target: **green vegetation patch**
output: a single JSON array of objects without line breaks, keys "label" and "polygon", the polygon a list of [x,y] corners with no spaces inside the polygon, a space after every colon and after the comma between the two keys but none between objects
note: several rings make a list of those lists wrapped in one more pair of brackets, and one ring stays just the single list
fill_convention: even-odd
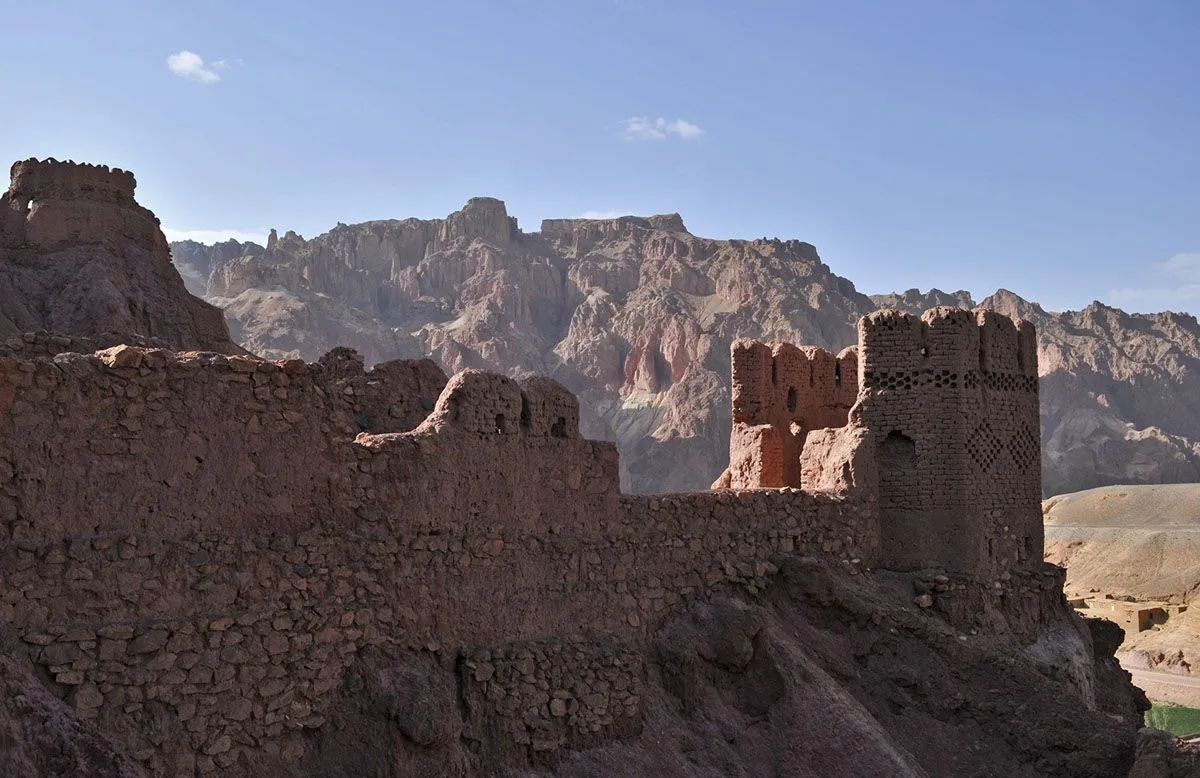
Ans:
[{"label": "green vegetation patch", "polygon": [[1200,733],[1200,709],[1190,708],[1163,703],[1153,702],[1151,710],[1145,714],[1146,725],[1167,731],[1179,736]]}]

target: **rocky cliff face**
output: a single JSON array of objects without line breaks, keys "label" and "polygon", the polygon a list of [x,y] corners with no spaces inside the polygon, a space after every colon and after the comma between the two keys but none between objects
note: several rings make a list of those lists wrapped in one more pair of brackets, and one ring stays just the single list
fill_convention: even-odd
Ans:
[{"label": "rocky cliff face", "polygon": [[0,339],[40,330],[81,338],[114,333],[127,339],[159,342],[177,348],[237,353],[242,350],[231,340],[220,310],[189,294],[175,266],[156,217],[134,200],[135,179],[131,173],[99,166],[30,160],[12,166],[10,188],[0,196]]},{"label": "rocky cliff face", "polygon": [[[586,435],[620,442],[626,489],[645,491],[704,489],[727,463],[730,342],[739,337],[788,340],[837,350],[853,343],[856,318],[882,306],[918,312],[934,306],[976,307],[970,293],[914,290],[869,298],[824,265],[811,244],[777,240],[712,240],[691,235],[678,215],[592,220],[546,220],[538,232],[522,233],[499,200],[478,197],[444,220],[405,220],[343,225],[308,241],[291,232],[256,244],[172,244],[176,262],[207,278],[203,293],[224,309],[236,340],[257,354],[314,359],[336,345],[352,345],[370,362],[431,354],[449,373],[465,367],[553,375],[581,397]],[[1052,313],[1003,290],[981,302],[984,307],[1034,320],[1040,336],[1044,492],[1054,494],[1110,483],[1200,481],[1200,328],[1193,317],[1175,314],[1131,315],[1096,303],[1081,312]]]},{"label": "rocky cliff face", "polygon": [[594,220],[549,220],[535,233],[522,233],[499,200],[478,197],[444,220],[403,220],[344,225],[308,241],[290,232],[229,261],[215,250],[198,258],[193,246],[181,246],[178,256],[195,267],[211,266],[206,295],[225,309],[236,339],[260,355],[316,357],[334,345],[352,345],[370,361],[429,354],[450,373],[466,367],[551,375],[579,394],[585,407],[584,434],[621,442],[626,485],[637,492],[705,488],[725,467],[729,429],[729,346],[737,336],[776,338],[840,348],[854,340],[854,321],[872,305],[851,283],[832,274],[811,245],[794,240],[718,241],[691,236],[678,215]]}]

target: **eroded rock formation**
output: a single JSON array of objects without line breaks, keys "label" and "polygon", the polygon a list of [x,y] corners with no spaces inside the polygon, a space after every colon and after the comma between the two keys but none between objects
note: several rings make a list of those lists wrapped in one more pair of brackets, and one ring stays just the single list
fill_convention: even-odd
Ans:
[{"label": "eroded rock formation", "polygon": [[239,353],[243,352],[230,338],[221,311],[189,294],[175,266],[156,217],[134,200],[135,179],[132,173],[107,167],[31,159],[13,164],[9,189],[0,196],[0,340],[43,329],[59,335],[88,337],[111,333],[127,342],[137,338],[155,340],[176,348]]},{"label": "eroded rock formation", "polygon": [[873,307],[850,283],[832,274],[809,243],[776,240],[722,241],[691,236],[678,215],[592,220],[546,220],[538,233],[522,233],[499,200],[478,197],[444,220],[383,221],[340,226],[308,241],[289,231],[263,247],[243,245],[244,256],[228,260],[228,243],[206,251],[177,243],[178,256],[192,268],[211,267],[207,297],[224,308],[238,342],[262,356],[315,358],[333,345],[352,345],[369,361],[430,355],[449,373],[471,366],[520,376],[537,372],[555,377],[581,398],[585,433],[621,444],[624,483],[636,492],[704,488],[724,469],[729,428],[729,344],[738,337],[749,336],[840,347],[854,341],[854,320]]},{"label": "eroded rock formation", "polygon": [[[384,221],[340,226],[309,241],[289,232],[265,246],[227,242],[213,247],[174,243],[175,259],[197,279],[207,276],[204,293],[225,309],[237,340],[258,354],[314,359],[336,344],[351,345],[371,361],[430,355],[449,373],[470,366],[519,375],[550,373],[580,396],[586,433],[620,443],[624,483],[634,491],[703,488],[725,468],[730,376],[726,352],[736,338],[809,343],[835,351],[853,344],[855,320],[881,306],[916,313],[938,306],[975,308],[971,294],[911,291],[869,299],[824,266],[811,244],[780,240],[720,241],[691,236],[678,215],[597,220],[546,220],[537,233],[520,232],[497,200],[477,199],[445,220]],[[1083,312],[1050,313],[1003,290],[981,304],[986,308],[1033,321],[1041,333],[1043,481],[1048,495],[1110,483],[1200,481],[1200,385],[1200,328],[1192,317],[1178,314],[1130,315],[1095,303]]]}]

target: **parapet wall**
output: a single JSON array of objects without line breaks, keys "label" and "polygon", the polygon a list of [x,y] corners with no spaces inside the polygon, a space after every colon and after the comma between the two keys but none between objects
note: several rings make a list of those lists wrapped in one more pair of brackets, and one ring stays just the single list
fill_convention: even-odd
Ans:
[{"label": "parapet wall", "polygon": [[801,455],[808,433],[817,429],[845,426],[858,393],[857,349],[847,348],[836,357],[823,349],[776,342],[766,344],[748,340],[737,340],[731,346],[733,425],[730,450],[729,487],[734,488],[779,487],[801,487]]},{"label": "parapet wall", "polygon": [[348,521],[353,514],[352,497],[357,466],[352,439],[360,432],[410,429],[422,421],[445,383],[445,376],[432,362],[386,363],[369,372],[339,350],[314,365],[295,360],[276,363],[214,354],[177,354],[166,350],[117,347],[89,355],[63,353],[51,358],[27,359],[0,357],[0,540],[42,543],[67,536],[139,531],[174,537],[196,531],[297,528],[320,519]]},{"label": "parapet wall", "polygon": [[53,159],[39,160],[31,159],[14,163],[10,171],[11,180],[10,191],[14,199],[26,201],[47,199],[64,200],[86,200],[130,205],[134,204],[135,177],[133,173],[104,165],[57,161]]}]

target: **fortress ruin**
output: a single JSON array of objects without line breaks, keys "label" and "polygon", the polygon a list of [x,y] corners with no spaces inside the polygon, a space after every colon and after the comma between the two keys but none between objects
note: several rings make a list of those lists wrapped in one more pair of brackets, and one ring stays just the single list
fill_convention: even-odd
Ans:
[{"label": "fortress ruin", "polygon": [[895,311],[880,311],[861,319],[858,326],[859,345],[834,356],[820,348],[738,341],[732,346],[733,414],[729,469],[714,486],[738,489],[787,487],[861,494],[877,508],[881,565],[895,570],[937,566],[963,571],[1006,568],[1040,558],[1043,545],[1036,334],[1030,322],[1017,323],[994,312],[939,308],[918,317]]},{"label": "fortress ruin", "polygon": [[[882,310],[859,321],[857,346],[836,356],[817,348],[738,341],[734,346],[730,467],[710,492],[650,496],[620,494],[616,445],[580,437],[578,400],[557,382],[467,370],[449,378],[429,360],[387,362],[368,370],[353,350],[335,349],[316,362],[261,360],[234,345],[218,310],[186,295],[154,215],[133,201],[133,174],[96,166],[31,160],[13,165],[11,187],[0,199],[0,245],[14,274],[52,263],[64,291],[56,306],[40,298],[19,324],[95,332],[98,320],[147,336],[132,345],[127,336],[74,337],[44,332],[0,336],[0,625],[19,640],[52,690],[156,775],[295,774],[310,744],[340,726],[347,699],[376,708],[410,774],[428,772],[462,741],[482,763],[520,768],[551,762],[565,752],[637,736],[645,718],[646,659],[662,626],[693,603],[723,597],[762,598],[787,562],[822,564],[853,577],[880,567],[939,582],[922,603],[964,630],[980,627],[1029,638],[1063,611],[1062,570],[1042,563],[1036,348],[1032,326],[994,315],[937,308],[920,317]],[[154,282],[99,299],[96,320],[73,317],[92,277]]]},{"label": "fortress ruin", "polygon": [[0,249],[21,249],[45,252],[94,243],[111,243],[116,239],[143,245],[169,257],[165,238],[153,213],[137,203],[134,197],[136,181],[133,173],[109,166],[30,159],[17,162],[11,168],[9,190],[0,195]]},{"label": "fortress ruin", "polygon": [[859,322],[859,346],[836,357],[818,349],[740,341],[733,346],[734,393],[730,469],[712,492],[650,496],[620,494],[616,445],[580,438],[577,399],[549,378],[523,380],[469,370],[448,379],[429,361],[385,363],[370,371],[346,348],[311,364],[121,345],[85,354],[91,344],[41,334],[12,339],[0,348],[0,614],[68,701],[157,773],[226,771],[246,759],[296,760],[305,734],[325,727],[344,674],[363,651],[379,651],[412,670],[400,692],[465,700],[464,717],[423,714],[434,730],[398,724],[422,748],[467,737],[499,763],[518,764],[637,733],[641,717],[642,649],[665,618],[690,600],[730,592],[753,598],[789,556],[831,559],[851,574],[877,567],[945,573],[935,607],[966,624],[983,598],[1055,606],[1061,599],[1061,571],[1042,566],[1034,328],[992,315],[937,308],[921,318],[884,310]]}]

